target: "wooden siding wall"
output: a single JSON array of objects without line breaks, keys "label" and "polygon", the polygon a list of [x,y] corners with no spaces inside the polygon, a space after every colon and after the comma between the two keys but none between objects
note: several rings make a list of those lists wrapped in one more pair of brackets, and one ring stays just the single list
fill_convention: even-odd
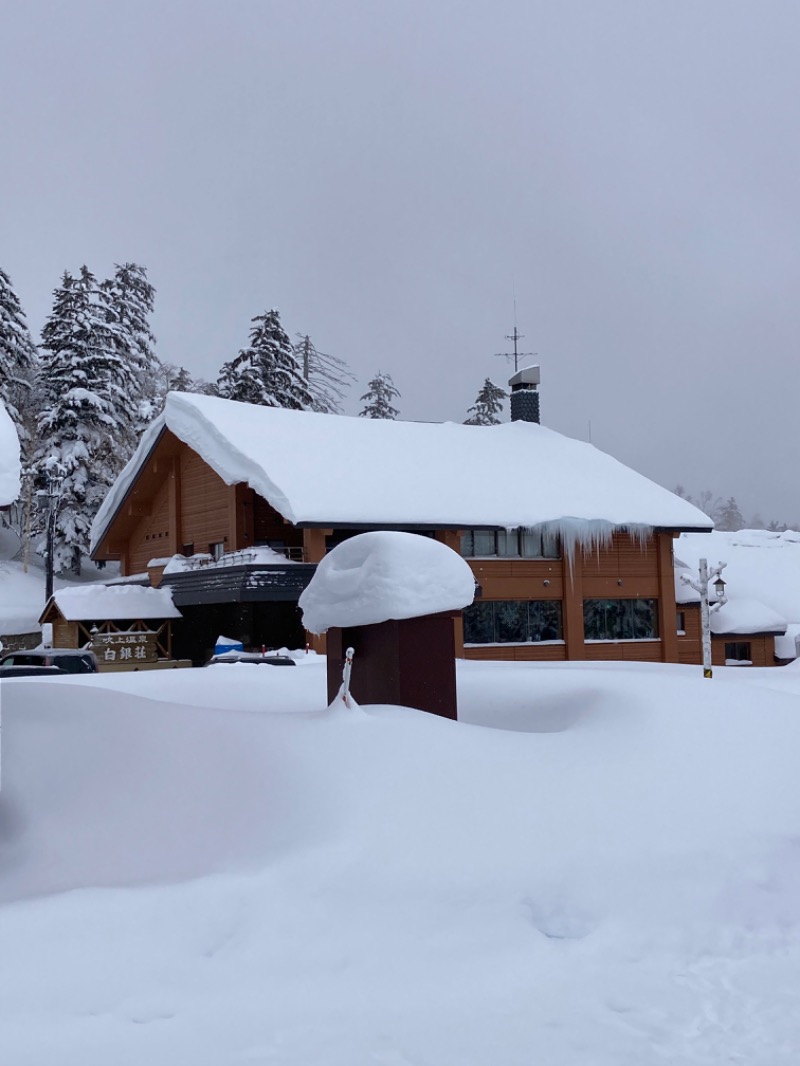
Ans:
[{"label": "wooden siding wall", "polygon": [[[675,630],[675,606],[672,537],[669,533],[653,534],[644,544],[624,533],[614,534],[609,548],[576,553],[572,573],[567,560],[489,558],[468,560],[481,590],[481,600],[560,600],[563,606],[564,644],[491,646],[464,648],[462,632],[456,631],[456,653],[470,659],[508,659],[532,661],[563,660],[677,661],[678,645]],[[620,599],[624,598],[657,599],[659,604],[659,639],[653,641],[585,643],[583,633],[583,599]]]},{"label": "wooden siding wall", "polygon": [[152,513],[139,521],[130,539],[123,563],[123,574],[134,574],[146,571],[148,561],[153,558],[170,556],[174,553],[170,517],[170,486],[168,478],[160,486],[152,502]]},{"label": "wooden siding wall", "polygon": [[226,550],[234,550],[233,538],[234,532],[231,526],[231,498],[234,491],[194,452],[185,447],[180,456],[180,527],[176,541],[176,551],[180,551],[182,544],[193,544],[196,553],[207,552],[211,543],[224,542]]},{"label": "wooden siding wall", "polygon": [[[754,666],[775,666],[774,649],[774,636],[761,634],[751,635],[726,635],[716,636],[712,634],[711,648],[712,656],[712,666],[725,666],[725,643],[744,642],[751,644],[751,661]],[[678,605],[677,610],[684,612],[685,635],[678,637],[679,663],[698,665],[702,664],[701,615],[699,605]]]},{"label": "wooden siding wall", "polygon": [[273,541],[281,543],[286,547],[295,547],[299,548],[303,546],[303,531],[289,523],[265,500],[250,489],[252,495],[254,538],[254,544],[268,544]]}]

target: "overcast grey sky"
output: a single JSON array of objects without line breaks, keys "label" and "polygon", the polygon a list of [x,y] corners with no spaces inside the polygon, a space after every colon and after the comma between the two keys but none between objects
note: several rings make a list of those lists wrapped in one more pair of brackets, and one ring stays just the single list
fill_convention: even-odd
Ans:
[{"label": "overcast grey sky", "polygon": [[14,282],[35,333],[42,327],[60,272],[86,264],[101,277],[124,259],[144,263],[157,290],[156,328],[160,356],[209,379],[246,342],[250,317],[274,305],[289,332],[309,332],[319,347],[346,359],[360,380],[347,410],[354,414],[368,378],[378,367],[390,372],[402,394],[401,417],[462,420],[485,376],[504,383],[510,369],[492,354],[506,349],[515,299],[523,349],[542,364],[542,422],[593,443],[663,484],[736,495],[746,514],[800,521],[795,434],[799,401],[800,237],[798,128],[800,7],[795,1],[680,0],[367,3],[363,0],[223,2],[4,2],[0,43],[0,125],[2,132],[0,262]]}]

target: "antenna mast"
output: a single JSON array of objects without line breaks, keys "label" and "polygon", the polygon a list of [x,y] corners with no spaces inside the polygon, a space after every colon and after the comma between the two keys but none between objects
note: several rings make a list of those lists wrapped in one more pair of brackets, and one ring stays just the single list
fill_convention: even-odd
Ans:
[{"label": "antenna mast", "polygon": [[513,353],[495,353],[495,357],[501,357],[510,360],[513,358],[514,364],[514,372],[516,373],[519,368],[518,364],[519,358],[535,357],[538,353],[534,352],[518,352],[518,342],[525,338],[518,331],[516,321],[516,300],[514,300],[514,317],[515,319],[513,333],[504,337],[513,342]]}]

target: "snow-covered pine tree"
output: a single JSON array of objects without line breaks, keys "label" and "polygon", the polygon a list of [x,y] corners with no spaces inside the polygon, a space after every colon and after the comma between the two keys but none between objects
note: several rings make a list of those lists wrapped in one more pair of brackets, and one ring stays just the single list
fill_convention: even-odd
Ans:
[{"label": "snow-covered pine tree", "polygon": [[745,523],[743,516],[734,497],[731,496],[722,506],[718,513],[714,516],[716,529],[724,531],[737,531],[742,529]]},{"label": "snow-covered pine tree", "polygon": [[236,357],[222,366],[217,384],[219,395],[225,398],[260,405],[300,410],[312,408],[313,398],[302,375],[291,341],[281,325],[278,311],[273,309],[253,318],[250,334],[250,345],[240,351]]},{"label": "snow-covered pine tree", "polygon": [[0,267],[0,398],[17,428],[22,446],[24,463],[31,441],[31,429],[29,415],[31,395],[38,362],[38,354],[30,335],[18,297],[6,272]]},{"label": "snow-covered pine tree", "polygon": [[392,420],[397,418],[399,411],[393,405],[393,401],[400,398],[399,392],[394,385],[391,376],[387,373],[378,371],[374,378],[368,383],[368,392],[359,398],[366,401],[366,405],[359,413],[360,417]]},{"label": "snow-covered pine tree", "polygon": [[503,404],[507,394],[502,388],[496,385],[487,377],[477,397],[474,405],[468,409],[468,416],[464,423],[468,425],[495,425],[500,424],[501,420],[498,416],[503,409]]},{"label": "snow-covered pine tree", "polygon": [[54,567],[57,572],[68,570],[80,574],[82,558],[88,553],[91,522],[119,467],[118,416],[124,402],[124,374],[120,368],[116,327],[110,322],[106,302],[100,298],[96,279],[85,266],[77,278],[65,272],[60,287],[54,291],[54,307],[41,333],[45,354],[42,369],[44,407],[38,422],[39,438],[35,460],[43,478],[55,466],[60,466],[64,474],[54,550]]},{"label": "snow-covered pine tree", "polygon": [[149,316],[153,313],[155,289],[148,280],[145,267],[134,263],[115,264],[115,275],[101,283],[99,297],[105,308],[109,323],[114,327],[116,349],[119,359],[119,384],[125,396],[124,412],[119,413],[118,424],[127,439],[119,442],[122,448],[121,458],[126,461],[134,449],[142,432],[163,406],[163,368],[155,353],[155,339],[149,323]]},{"label": "snow-covered pine tree", "polygon": [[316,348],[308,335],[297,334],[299,339],[295,346],[295,353],[312,397],[312,410],[324,413],[341,413],[342,402],[347,390],[356,379],[350,371],[346,362],[336,356],[321,352]]}]

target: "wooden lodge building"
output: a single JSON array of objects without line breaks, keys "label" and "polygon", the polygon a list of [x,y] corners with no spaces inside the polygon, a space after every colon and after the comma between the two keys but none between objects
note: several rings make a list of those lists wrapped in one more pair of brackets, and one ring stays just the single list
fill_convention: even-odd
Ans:
[{"label": "wooden lodge building", "polygon": [[[372,420],[248,405],[206,396],[173,393],[104,503],[94,523],[92,558],[119,561],[122,573],[170,590],[183,619],[173,622],[173,655],[199,664],[207,660],[220,633],[253,647],[302,646],[307,641],[297,600],[326,551],[351,535],[371,529],[398,529],[436,538],[465,555],[476,577],[476,600],[456,623],[456,654],[475,659],[701,662],[699,628],[689,624],[694,605],[676,603],[672,540],[682,531],[710,531],[713,523],[696,508],[588,444],[567,438],[538,424],[538,368],[529,368],[512,378],[512,422],[492,427]],[[747,635],[770,662],[769,633]]]}]

